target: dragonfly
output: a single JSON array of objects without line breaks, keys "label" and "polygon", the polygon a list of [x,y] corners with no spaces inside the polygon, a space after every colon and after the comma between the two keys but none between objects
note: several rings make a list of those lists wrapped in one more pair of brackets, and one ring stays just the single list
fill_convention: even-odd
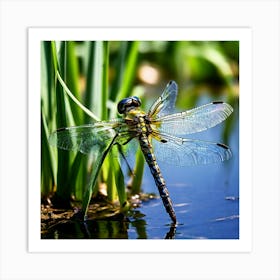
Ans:
[{"label": "dragonfly", "polygon": [[164,179],[157,161],[161,161],[178,166],[187,166],[201,164],[209,164],[221,162],[228,160],[232,157],[232,153],[229,147],[222,143],[206,141],[183,137],[183,136],[203,131],[213,127],[224,121],[233,112],[233,108],[228,104],[221,101],[217,101],[182,112],[175,112],[175,104],[178,91],[178,87],[175,81],[170,81],[167,85],[162,93],[151,106],[147,113],[141,109],[141,99],[135,96],[125,98],[120,101],[117,106],[118,113],[123,117],[105,121],[99,121],[92,124],[61,128],[50,134],[49,143],[61,149],[78,151],[84,154],[88,154],[94,151],[98,151],[105,156],[114,146],[125,147],[122,145],[129,145],[136,140],[139,144],[146,161],[154,180],[166,211],[169,215],[173,223],[176,224],[177,220],[174,208]]}]

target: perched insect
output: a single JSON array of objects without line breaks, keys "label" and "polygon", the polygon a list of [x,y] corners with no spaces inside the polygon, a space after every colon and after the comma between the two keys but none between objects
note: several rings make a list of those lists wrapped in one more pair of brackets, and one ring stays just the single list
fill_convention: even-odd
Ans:
[{"label": "perched insect", "polygon": [[79,126],[62,128],[51,134],[49,141],[53,145],[66,150],[75,150],[86,154],[97,149],[101,154],[106,155],[111,148],[115,145],[125,145],[130,143],[132,139],[137,139],[154,179],[165,208],[173,222],[177,223],[175,212],[166,185],[165,181],[161,173],[157,160],[161,160],[167,163],[182,166],[201,164],[207,164],[221,162],[230,159],[232,155],[230,148],[224,144],[178,137],[178,135],[185,135],[199,132],[215,126],[225,120],[233,111],[231,106],[223,102],[214,102],[186,111],[178,113],[174,113],[177,94],[177,85],[174,81],[170,81],[161,95],[153,104],[147,114],[140,109],[141,103],[139,98],[134,96],[123,99],[117,104],[118,112],[124,116],[122,118],[105,121]]}]

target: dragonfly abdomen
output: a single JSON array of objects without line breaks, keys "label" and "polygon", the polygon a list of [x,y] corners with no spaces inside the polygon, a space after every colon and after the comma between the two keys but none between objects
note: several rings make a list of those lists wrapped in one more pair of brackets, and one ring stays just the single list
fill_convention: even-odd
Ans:
[{"label": "dragonfly abdomen", "polygon": [[177,222],[176,217],[174,209],[172,205],[172,202],[170,198],[169,193],[167,189],[166,184],[159,167],[156,160],[155,156],[152,150],[152,146],[147,135],[143,134],[142,133],[139,137],[139,141],[140,143],[141,149],[145,157],[145,159],[149,167],[154,179],[155,183],[157,187],[165,208],[170,217],[175,224]]}]

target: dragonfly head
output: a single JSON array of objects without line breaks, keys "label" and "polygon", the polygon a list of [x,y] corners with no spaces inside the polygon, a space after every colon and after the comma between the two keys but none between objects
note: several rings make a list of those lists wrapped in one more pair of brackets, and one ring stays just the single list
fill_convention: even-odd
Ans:
[{"label": "dragonfly head", "polygon": [[141,101],[138,97],[134,96],[133,97],[125,98],[120,101],[117,106],[118,110],[118,111],[120,114],[124,114],[130,111],[130,110],[141,106]]}]

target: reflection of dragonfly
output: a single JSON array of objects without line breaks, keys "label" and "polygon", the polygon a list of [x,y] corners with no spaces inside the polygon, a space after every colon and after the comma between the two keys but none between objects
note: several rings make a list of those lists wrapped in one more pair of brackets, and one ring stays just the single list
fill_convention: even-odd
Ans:
[{"label": "reflection of dragonfly", "polygon": [[174,81],[170,81],[162,94],[153,104],[147,114],[140,109],[141,102],[139,98],[134,96],[121,100],[118,104],[118,113],[123,114],[123,118],[97,122],[93,124],[89,124],[80,126],[63,128],[59,129],[50,136],[50,143],[62,149],[79,151],[86,154],[95,150],[104,155],[115,145],[124,145],[128,143],[133,139],[137,139],[154,179],[166,210],[174,223],[176,223],[176,217],[167,188],[159,167],[157,163],[156,158],[172,164],[182,166],[198,164],[207,164],[221,162],[230,158],[232,154],[229,148],[223,144],[178,137],[178,135],[183,135],[190,134],[202,131],[212,127],[222,122],[231,114],[233,110],[231,106],[223,102],[215,102],[190,110],[179,113],[174,113],[176,97],[177,97],[177,85]]}]

